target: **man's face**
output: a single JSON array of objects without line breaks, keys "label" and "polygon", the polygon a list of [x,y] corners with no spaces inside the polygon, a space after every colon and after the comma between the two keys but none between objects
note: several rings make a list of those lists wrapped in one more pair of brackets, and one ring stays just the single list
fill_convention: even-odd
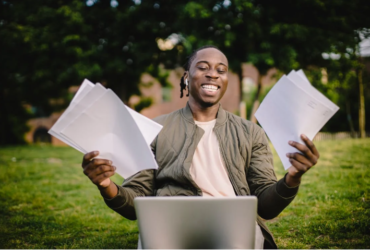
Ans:
[{"label": "man's face", "polygon": [[190,66],[187,77],[189,84],[189,92],[190,94],[189,101],[194,101],[198,104],[204,107],[209,107],[219,103],[220,100],[223,96],[227,88],[228,82],[228,62],[226,56],[218,50],[213,48],[209,48],[198,51]]}]

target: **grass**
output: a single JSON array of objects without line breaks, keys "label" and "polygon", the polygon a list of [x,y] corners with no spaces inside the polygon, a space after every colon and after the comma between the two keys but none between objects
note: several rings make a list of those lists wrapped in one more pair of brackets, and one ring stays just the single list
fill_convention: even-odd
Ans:
[{"label": "grass", "polygon": [[[136,222],[125,219],[108,208],[103,201],[96,187],[84,176],[80,164],[82,155],[73,149],[65,147],[32,146],[0,148],[0,248],[136,248],[138,231]],[[276,218],[267,222],[280,248],[370,248],[370,139],[358,140],[325,141],[316,143],[321,155],[320,163],[305,175],[298,194],[294,201]],[[284,175],[283,167],[275,153],[275,167],[278,179]],[[114,181],[121,183],[123,179],[116,175]]]},{"label": "grass", "polygon": [[[266,223],[273,233],[280,248],[370,248],[370,139],[354,140],[346,140],[315,142],[321,156],[318,164],[303,176],[299,193],[293,202],[275,219]],[[275,153],[275,169],[279,178],[284,175],[283,167]]]}]

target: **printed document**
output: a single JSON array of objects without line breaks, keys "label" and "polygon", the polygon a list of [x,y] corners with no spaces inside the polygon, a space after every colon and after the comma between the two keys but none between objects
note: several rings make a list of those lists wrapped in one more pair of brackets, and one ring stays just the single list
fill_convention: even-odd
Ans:
[{"label": "printed document", "polygon": [[287,76],[283,76],[274,86],[267,95],[254,115],[265,131],[275,148],[282,162],[285,169],[288,169],[291,165],[288,158],[286,157],[286,153],[300,152],[287,143],[291,140],[304,144],[300,137],[301,134],[305,134],[311,141],[315,136],[331,117],[338,111],[338,107],[312,86],[302,71],[293,71]]}]

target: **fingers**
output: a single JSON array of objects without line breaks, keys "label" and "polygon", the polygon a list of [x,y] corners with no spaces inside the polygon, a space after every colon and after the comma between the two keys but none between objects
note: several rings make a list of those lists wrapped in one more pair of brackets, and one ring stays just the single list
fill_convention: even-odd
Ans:
[{"label": "fingers", "polygon": [[97,151],[91,151],[93,152],[86,153],[83,158],[82,167],[83,167],[89,163],[90,163],[90,162],[94,157],[98,156],[99,152]]},{"label": "fingers", "polygon": [[104,159],[95,158],[93,159],[89,162],[89,164],[93,164],[92,165],[97,167],[101,165],[112,165],[112,161]]},{"label": "fingers", "polygon": [[287,153],[286,155],[289,159],[293,159],[298,162],[307,166],[311,166],[314,165],[312,162],[303,155],[297,152],[298,153]]},{"label": "fingers", "polygon": [[111,163],[110,161],[101,159],[94,159],[84,170],[84,174],[96,185],[98,185],[106,179],[109,178],[115,174],[116,167],[112,165],[110,165]]},{"label": "fingers", "polygon": [[309,165],[304,164],[293,158],[289,158],[290,163],[292,164],[293,168],[292,167],[289,169],[289,173],[290,171],[293,177],[294,176],[298,177],[302,175],[306,172],[312,167]]},{"label": "fingers", "polygon": [[99,153],[98,151],[94,151],[88,153],[84,155],[82,165],[84,174],[96,185],[100,185],[103,181],[109,178],[115,174],[116,167],[112,165],[112,161],[104,159],[99,159],[95,158]]},{"label": "fingers", "polygon": [[290,145],[294,147],[300,151],[304,155],[308,157],[309,159],[314,158],[314,156],[310,149],[307,146],[294,141],[289,141],[289,145]]},{"label": "fingers", "polygon": [[91,179],[95,176],[108,171],[115,171],[115,168],[110,160],[100,159],[96,159],[96,158],[92,160],[88,164],[84,166],[84,171],[83,169],[84,174],[88,176]]},{"label": "fingers", "polygon": [[98,171],[98,169],[90,174],[89,178],[90,178],[92,182],[96,185],[100,185],[103,181],[109,178],[115,174],[115,168],[112,166],[114,168],[113,170],[110,168],[105,171]]},{"label": "fingers", "polygon": [[316,165],[319,157],[319,153],[316,148],[312,141],[306,136],[305,135],[301,135],[302,140],[304,141],[305,145],[302,144],[294,141],[289,141],[289,144],[299,150],[301,153],[295,152],[297,153],[287,153],[286,155],[289,159],[289,160],[292,165],[291,169],[290,167],[289,169],[289,175],[295,178],[299,178],[313,166]]},{"label": "fingers", "polygon": [[314,144],[306,135],[302,134],[301,137],[303,141],[304,141],[307,146],[316,157],[318,158],[320,157],[319,154],[318,150],[317,150],[315,145]]},{"label": "fingers", "polygon": [[[307,138],[303,138],[303,135],[302,138],[306,144],[306,145],[293,141],[289,141],[289,144],[297,149],[301,152],[302,152],[303,156],[309,160],[311,166],[315,165],[316,164],[319,157],[319,154],[315,146],[312,142],[312,141]],[[287,157],[290,157],[291,154],[287,154]]]}]

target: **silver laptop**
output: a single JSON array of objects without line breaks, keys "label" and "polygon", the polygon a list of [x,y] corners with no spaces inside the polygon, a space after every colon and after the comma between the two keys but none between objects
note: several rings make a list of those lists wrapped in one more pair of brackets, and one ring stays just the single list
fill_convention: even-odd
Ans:
[{"label": "silver laptop", "polygon": [[186,249],[191,248],[203,249],[210,248],[218,248],[229,249],[234,248],[253,249],[255,241],[255,234],[257,210],[257,198],[253,196],[244,197],[224,198],[188,197],[178,197],[139,197],[134,200],[142,247],[145,249],[148,248]]}]

